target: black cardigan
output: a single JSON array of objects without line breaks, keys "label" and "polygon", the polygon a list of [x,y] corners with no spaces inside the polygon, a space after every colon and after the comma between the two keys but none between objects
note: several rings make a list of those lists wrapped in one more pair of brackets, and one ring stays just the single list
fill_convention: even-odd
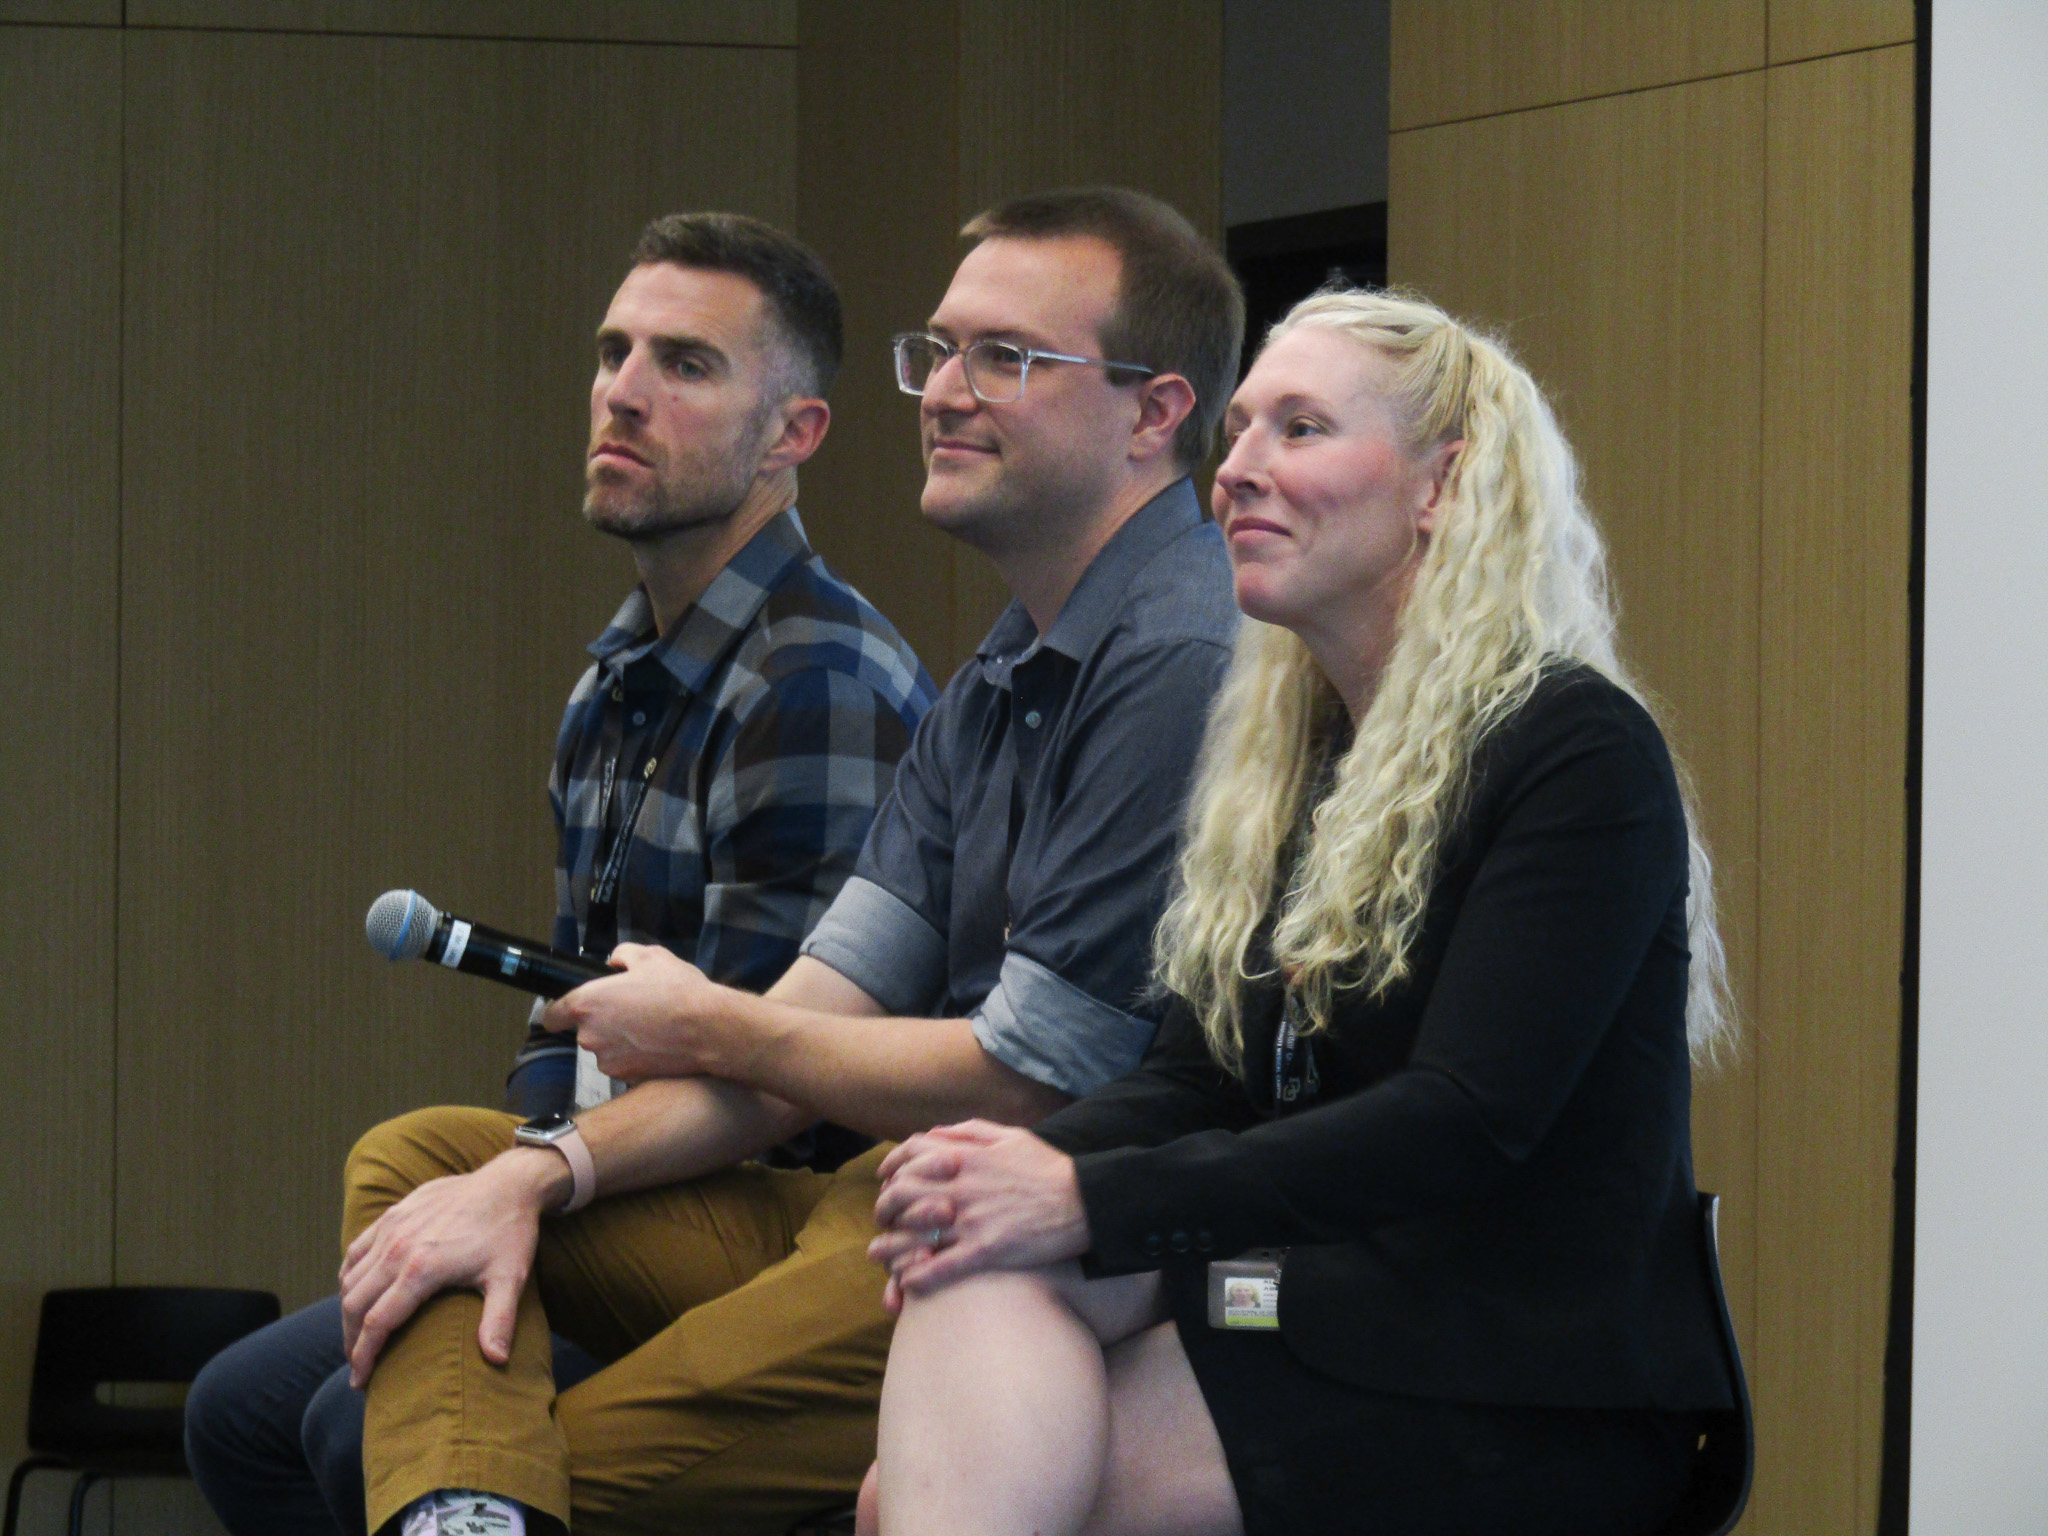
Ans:
[{"label": "black cardigan", "polygon": [[1276,1117],[1271,1072],[1281,999],[1277,984],[1252,991],[1246,1006],[1246,1084],[1215,1067],[1189,1008],[1175,1001],[1139,1070],[1041,1122],[1037,1134],[1076,1157],[1093,1243],[1086,1268],[1113,1275],[1284,1245],[1280,1331],[1304,1363],[1368,1389],[1436,1398],[1554,1407],[1701,1409],[1733,1406],[1699,1248],[1689,1134],[1690,1076],[1685,1034],[1687,849],[1681,802],[1665,744],[1649,714],[1611,682],[1583,667],[1560,667],[1477,749],[1466,812],[1447,838],[1407,977],[1376,1002],[1341,993],[1331,1031],[1315,1039],[1320,1098]]}]

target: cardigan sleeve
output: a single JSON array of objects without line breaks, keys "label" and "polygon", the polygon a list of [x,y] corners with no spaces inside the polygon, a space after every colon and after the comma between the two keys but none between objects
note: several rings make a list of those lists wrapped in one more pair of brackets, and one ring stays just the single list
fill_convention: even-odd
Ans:
[{"label": "cardigan sleeve", "polygon": [[1381,1224],[1484,1196],[1540,1146],[1621,1006],[1686,879],[1686,840],[1682,808],[1670,762],[1648,717],[1611,690],[1571,689],[1569,707],[1551,707],[1494,757],[1490,815],[1472,879],[1459,907],[1407,1061],[1372,1086],[1327,1104],[1242,1129],[1216,1121],[1161,1142],[1171,1118],[1158,1107],[1148,1112],[1152,1143],[1086,1151],[1076,1162],[1093,1241],[1091,1269],[1107,1274],[1156,1267],[1163,1254],[1348,1241]]}]

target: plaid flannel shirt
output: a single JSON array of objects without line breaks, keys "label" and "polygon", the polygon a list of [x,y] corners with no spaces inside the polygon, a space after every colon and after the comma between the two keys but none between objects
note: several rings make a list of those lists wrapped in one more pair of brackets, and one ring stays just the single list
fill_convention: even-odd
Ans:
[{"label": "plaid flannel shirt", "polygon": [[[680,698],[681,718],[633,825],[617,896],[618,938],[669,947],[719,981],[761,991],[780,977],[851,871],[877,808],[936,688],[913,652],[884,617],[813,554],[794,509],[775,517],[736,554],[667,637],[657,635],[647,594],[636,588],[589,650],[596,659],[571,694],[559,734],[549,793],[558,830],[556,948],[582,948],[589,896],[606,831],[649,740]],[[533,1024],[508,1082],[508,1101],[516,1112],[537,1113],[606,1096],[586,1054],[579,1090],[575,1050]],[[604,804],[607,768],[615,766],[611,806]]]}]

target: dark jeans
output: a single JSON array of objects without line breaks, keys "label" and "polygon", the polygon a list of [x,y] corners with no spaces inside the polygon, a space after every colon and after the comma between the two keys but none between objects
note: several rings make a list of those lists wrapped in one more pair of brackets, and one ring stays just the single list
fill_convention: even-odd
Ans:
[{"label": "dark jeans", "polygon": [[[204,1496],[233,1536],[367,1536],[362,1456],[363,1396],[348,1385],[338,1296],[317,1302],[231,1345],[204,1368],[191,1388],[186,1405],[186,1444],[191,1470]],[[565,1389],[599,1370],[601,1363],[564,1338],[554,1338],[554,1369],[558,1388]]]}]

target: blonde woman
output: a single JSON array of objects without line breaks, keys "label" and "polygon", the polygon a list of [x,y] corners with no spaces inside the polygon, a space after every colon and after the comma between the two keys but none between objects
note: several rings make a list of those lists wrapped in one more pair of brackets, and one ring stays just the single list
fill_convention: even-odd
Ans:
[{"label": "blonde woman", "polygon": [[[875,1248],[900,1310],[862,1522],[891,1536],[1040,1533],[1650,1532],[1685,1492],[1697,1412],[1731,1406],[1694,1219],[1689,1066],[1711,1056],[1729,1028],[1708,868],[1679,774],[1616,652],[1601,542],[1578,497],[1572,456],[1532,379],[1499,347],[1424,302],[1375,292],[1324,292],[1278,324],[1230,407],[1214,499],[1248,622],[1209,728],[1156,965],[1174,1003],[1141,1070],[1026,1132],[973,1122],[909,1139],[887,1161]],[[1277,1287],[1216,1284],[1229,1328],[1211,1325],[1210,1262],[1278,1248]]]}]

